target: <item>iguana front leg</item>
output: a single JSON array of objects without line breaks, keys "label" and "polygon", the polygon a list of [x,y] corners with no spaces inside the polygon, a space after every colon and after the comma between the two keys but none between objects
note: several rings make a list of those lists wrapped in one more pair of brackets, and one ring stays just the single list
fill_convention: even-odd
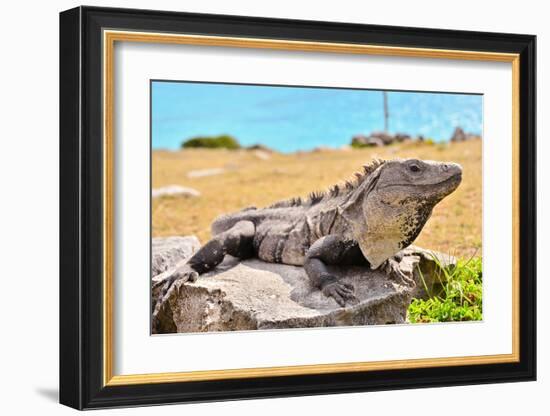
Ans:
[{"label": "iguana front leg", "polygon": [[355,301],[357,300],[353,293],[354,289],[352,285],[339,282],[335,276],[328,271],[327,265],[331,265],[354,264],[356,259],[358,264],[364,263],[365,259],[361,256],[356,243],[342,241],[338,236],[330,235],[317,240],[309,249],[306,254],[304,265],[306,272],[313,286],[318,287],[326,296],[334,298],[337,303],[341,306],[345,306],[347,301]]},{"label": "iguana front leg", "polygon": [[156,284],[163,286],[153,308],[153,318],[157,315],[160,306],[169,295],[170,290],[176,281],[185,281],[194,282],[200,275],[210,271],[223,261],[226,254],[243,259],[253,256],[253,239],[255,232],[255,227],[252,222],[243,220],[235,224],[232,228],[217,235],[195,253],[186,264],[177,268],[164,280]]}]

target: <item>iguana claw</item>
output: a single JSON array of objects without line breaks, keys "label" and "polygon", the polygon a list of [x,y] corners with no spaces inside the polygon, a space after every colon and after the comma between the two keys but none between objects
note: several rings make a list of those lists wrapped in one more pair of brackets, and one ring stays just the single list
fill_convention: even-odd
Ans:
[{"label": "iguana claw", "polygon": [[326,284],[322,290],[323,294],[328,297],[332,297],[341,307],[345,307],[347,302],[357,303],[357,299],[354,294],[354,288],[351,284],[347,284],[338,282],[331,282],[333,283]]},{"label": "iguana claw", "polygon": [[163,286],[157,298],[157,301],[154,310],[153,315],[158,314],[158,311],[163,302],[169,295],[170,290],[173,286],[176,281],[181,280],[185,282],[195,282],[199,276],[198,272],[191,268],[189,265],[186,264],[182,266],[177,268],[165,279],[155,284],[154,289],[162,284]]}]

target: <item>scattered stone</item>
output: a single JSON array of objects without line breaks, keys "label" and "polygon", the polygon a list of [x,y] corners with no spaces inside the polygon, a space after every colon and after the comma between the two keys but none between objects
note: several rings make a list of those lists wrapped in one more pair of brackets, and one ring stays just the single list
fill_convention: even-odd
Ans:
[{"label": "scattered stone", "polygon": [[[342,281],[353,285],[358,302],[342,308],[331,298],[325,296],[316,288],[312,287],[303,268],[289,265],[269,263],[256,259],[241,261],[229,256],[213,271],[201,276],[195,283],[177,282],[162,305],[153,326],[156,333],[222,331],[263,329],[395,324],[405,323],[408,306],[413,296],[425,296],[419,288],[422,284],[419,271],[420,269],[428,286],[434,284],[436,277],[432,276],[436,267],[429,251],[410,246],[404,253],[400,266],[404,273],[415,278],[417,285],[414,289],[393,280],[379,270],[374,271],[360,267],[334,267],[330,270]],[[153,277],[153,284],[160,282],[170,275],[171,270],[166,270]],[[182,264],[186,259],[172,260],[163,264]],[[156,285],[153,295],[154,300],[158,294],[158,289],[163,285]]]},{"label": "scattered stone", "polygon": [[211,168],[209,169],[193,170],[187,173],[187,177],[190,178],[197,178],[209,176],[217,175],[221,174],[225,172],[225,169],[221,168]]},{"label": "scattered stone", "polygon": [[269,153],[274,153],[274,150],[262,144],[254,144],[256,145],[252,145],[245,148],[248,150],[258,150],[263,151]]},{"label": "scattered stone", "polygon": [[255,149],[254,154],[258,159],[265,160],[269,160],[271,157],[270,153],[260,150],[256,150]]},{"label": "scattered stone", "polygon": [[381,139],[374,137],[362,135],[357,135],[352,138],[352,142],[351,144],[352,146],[361,147],[375,147],[380,146],[380,147],[385,145],[383,141]]},{"label": "scattered stone", "polygon": [[156,198],[168,196],[173,197],[183,196],[184,197],[196,197],[200,196],[200,192],[194,189],[177,185],[170,185],[160,188],[152,189],[152,197]]},{"label": "scattered stone", "polygon": [[395,143],[400,143],[413,140],[411,136],[403,133],[399,133],[392,135],[386,132],[374,132],[369,135],[364,135],[360,134],[353,137],[352,140],[352,146],[357,147],[377,147],[386,146]]},{"label": "scattered stone", "polygon": [[397,133],[394,137],[396,141],[402,143],[400,142],[408,141],[412,140],[412,137],[410,135],[401,133]]},{"label": "scattered stone", "polygon": [[465,133],[463,129],[460,127],[456,127],[450,139],[451,142],[460,142],[477,139],[480,139],[480,136],[475,134]]},{"label": "scattered stone", "polygon": [[456,127],[450,140],[450,141],[455,142],[467,141],[466,135],[463,129],[459,127]]},{"label": "scattered stone", "polygon": [[386,145],[393,143],[395,140],[394,136],[393,136],[386,132],[372,132],[370,136],[371,138],[375,138],[380,140]]}]

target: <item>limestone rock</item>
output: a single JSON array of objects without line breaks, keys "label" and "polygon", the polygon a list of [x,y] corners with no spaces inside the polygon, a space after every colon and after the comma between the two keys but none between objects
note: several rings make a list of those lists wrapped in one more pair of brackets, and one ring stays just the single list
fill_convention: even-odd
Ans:
[{"label": "limestone rock", "polygon": [[393,143],[395,139],[392,135],[386,132],[380,131],[376,132],[371,133],[370,137],[376,139],[377,139],[382,141],[384,145],[387,145]]},{"label": "limestone rock", "polygon": [[368,136],[362,135],[357,135],[352,138],[352,147],[353,145],[357,146],[376,147],[376,146],[381,147],[385,145],[384,141],[379,138],[375,137]]},{"label": "limestone rock", "polygon": [[445,275],[442,269],[451,269],[456,265],[457,260],[454,256],[434,251],[427,250],[416,246],[410,246],[403,251],[404,257],[402,262],[410,262],[414,268],[414,275],[416,286],[412,293],[412,298],[428,299],[431,294],[437,293],[441,290],[442,286],[446,281]]},{"label": "limestone rock", "polygon": [[[413,296],[424,296],[419,287],[424,285],[420,282],[414,289],[393,280],[380,271],[374,271],[361,267],[332,267],[332,271],[341,281],[354,285],[357,302],[342,308],[331,298],[327,298],[316,288],[311,287],[309,280],[303,268],[289,265],[266,263],[256,259],[242,261],[229,257],[213,271],[202,276],[194,283],[176,282],[153,321],[153,333],[222,331],[364,325],[405,323],[408,306]],[[429,285],[434,283],[426,276],[435,265],[429,252],[412,246],[405,251],[400,266],[403,272],[419,281],[418,270],[422,270]],[[153,284],[157,283],[152,293],[155,300],[162,282],[171,272],[167,270],[153,278]]]},{"label": "limestone rock", "polygon": [[152,190],[152,197],[157,198],[166,196],[179,197],[177,196],[190,197],[196,197],[200,196],[200,192],[194,189],[177,185],[170,185],[165,187],[157,188]]},{"label": "limestone rock", "polygon": [[174,267],[180,262],[185,261],[193,255],[200,247],[200,242],[196,236],[187,236],[183,237],[178,236],[162,238],[152,238],[152,252],[151,271],[153,278],[165,271]]},{"label": "limestone rock", "polygon": [[271,157],[270,153],[262,150],[255,150],[254,153],[255,157],[261,160],[267,160],[271,159]]},{"label": "limestone rock", "polygon": [[211,176],[218,175],[226,172],[226,170],[222,168],[209,168],[211,169],[207,169],[193,170],[188,172],[187,175],[188,178],[197,178]]},{"label": "limestone rock", "polygon": [[248,150],[258,150],[269,153],[274,153],[276,152],[272,149],[262,144],[256,144],[245,147]]},{"label": "limestone rock", "polygon": [[456,127],[451,137],[450,141],[453,142],[457,142],[466,141],[467,139],[466,133],[464,131],[461,127]]},{"label": "limestone rock", "polygon": [[412,140],[412,137],[409,135],[405,133],[397,133],[394,137],[397,142],[401,142],[408,141]]},{"label": "limestone rock", "polygon": [[362,134],[356,135],[352,137],[352,146],[354,145],[358,147],[377,147],[386,146],[395,143],[401,143],[406,141],[410,141],[413,139],[410,135],[403,133],[398,133],[394,135],[389,134],[386,132],[374,132],[367,136]]},{"label": "limestone rock", "polygon": [[472,140],[478,140],[481,138],[480,136],[475,134],[467,133],[460,127],[456,127],[450,139],[451,142],[460,142]]}]

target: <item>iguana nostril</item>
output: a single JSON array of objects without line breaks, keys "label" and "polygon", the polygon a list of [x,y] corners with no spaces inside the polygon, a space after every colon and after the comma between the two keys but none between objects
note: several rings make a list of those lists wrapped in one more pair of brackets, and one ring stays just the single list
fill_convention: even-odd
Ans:
[{"label": "iguana nostril", "polygon": [[446,172],[449,170],[449,165],[447,164],[442,164],[442,169],[445,173]]}]

